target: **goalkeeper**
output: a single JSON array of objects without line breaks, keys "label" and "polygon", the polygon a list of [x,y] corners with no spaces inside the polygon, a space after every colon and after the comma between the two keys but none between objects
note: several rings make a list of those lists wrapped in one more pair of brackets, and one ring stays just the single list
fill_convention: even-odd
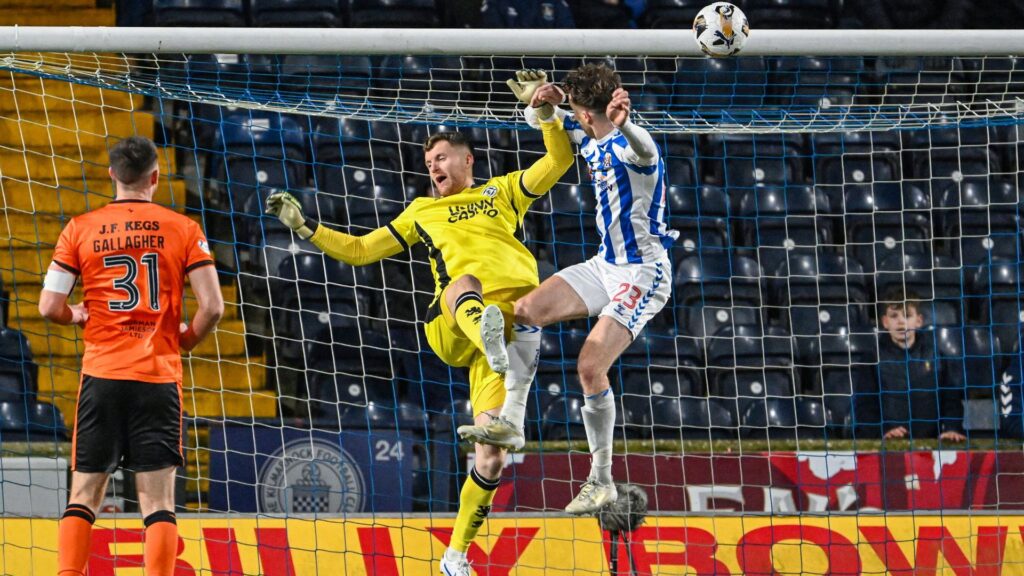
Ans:
[{"label": "goalkeeper", "polygon": [[[286,193],[276,193],[267,198],[267,213],[277,216],[284,224],[332,257],[352,265],[366,265],[397,254],[422,241],[427,246],[435,283],[435,296],[424,318],[427,341],[438,356],[452,367],[469,367],[470,397],[477,426],[502,418],[522,427],[527,396],[536,367],[540,341],[540,327],[515,325],[515,340],[508,345],[514,302],[539,285],[536,259],[515,236],[529,207],[555,184],[574,162],[567,133],[543,99],[559,88],[546,83],[546,74],[538,71],[522,71],[509,84],[519,97],[537,108],[547,154],[524,171],[516,171],[475,186],[473,176],[474,157],[472,144],[459,132],[436,133],[424,143],[424,157],[435,194],[415,199],[395,220],[359,238],[329,228],[304,215],[298,200]],[[504,466],[505,449],[522,447],[521,435],[517,444],[503,447],[477,443],[475,463],[461,492],[459,509],[451,542],[441,564],[442,574],[449,576],[470,576],[466,552],[488,512]],[[501,410],[507,393],[517,398],[509,412]]]}]

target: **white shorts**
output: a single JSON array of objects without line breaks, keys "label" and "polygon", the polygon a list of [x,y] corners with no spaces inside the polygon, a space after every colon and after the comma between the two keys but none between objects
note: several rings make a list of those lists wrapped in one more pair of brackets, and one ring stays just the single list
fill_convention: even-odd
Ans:
[{"label": "white shorts", "polygon": [[635,339],[650,320],[664,308],[671,293],[672,281],[671,262],[667,253],[654,262],[637,264],[612,264],[597,255],[584,262],[571,266],[555,274],[567,282],[586,304],[590,316],[608,316],[616,320],[630,331]]}]

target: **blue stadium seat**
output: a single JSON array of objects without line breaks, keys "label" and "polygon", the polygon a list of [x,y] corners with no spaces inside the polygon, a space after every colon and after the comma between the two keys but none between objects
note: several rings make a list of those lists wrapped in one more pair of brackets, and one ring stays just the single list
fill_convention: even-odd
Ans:
[{"label": "blue stadium seat", "polygon": [[333,98],[340,104],[359,105],[369,94],[372,85],[373,67],[369,57],[353,55],[286,55],[281,64],[281,83],[291,87],[300,87],[315,96]]},{"label": "blue stadium seat", "polygon": [[[897,137],[889,132],[852,132],[820,133],[811,137],[811,144],[814,161],[815,182],[820,185],[838,186],[851,184],[864,185],[880,182],[894,182],[901,181],[903,176],[900,170],[900,143]],[[830,193],[833,211],[842,207],[842,195]]]},{"label": "blue stadium seat", "polygon": [[379,73],[375,79],[375,91],[384,98],[399,98],[397,106],[421,107],[426,103],[436,106],[450,107],[464,98],[463,92],[469,87],[463,83],[465,63],[458,57],[452,56],[388,56],[382,60],[378,69]]},{"label": "blue stadium seat", "polygon": [[874,377],[874,366],[877,362],[877,336],[873,333],[847,333],[849,334],[822,335],[818,338],[796,339],[800,363],[806,367],[803,381],[811,383],[810,390],[822,392],[824,407],[831,413],[835,426],[841,426],[851,412],[854,383],[860,379],[869,379]]},{"label": "blue stadium seat", "polygon": [[351,335],[345,335],[347,343],[330,341],[338,331],[326,326],[318,333],[311,336],[305,347],[305,356],[307,363],[305,370],[309,401],[314,412],[332,414],[346,405],[364,406],[369,401],[384,406],[396,406],[401,395],[395,373],[387,339],[376,333],[367,331],[359,334],[353,339]]},{"label": "blue stadium seat", "polygon": [[597,252],[598,234],[595,218],[596,202],[592,189],[588,186],[566,185],[556,185],[548,194],[552,210],[550,227],[555,241],[551,248],[557,268],[562,269],[595,256]]},{"label": "blue stadium seat", "polygon": [[797,422],[796,399],[791,396],[786,398],[777,397],[751,402],[742,414],[740,421],[740,435],[744,438],[760,438],[785,439],[797,437]]},{"label": "blue stadium seat", "polygon": [[393,182],[386,185],[375,185],[366,184],[349,189],[345,199],[351,232],[355,234],[360,234],[386,225],[403,211],[405,195],[402,187]]},{"label": "blue stadium seat", "polygon": [[759,265],[753,260],[747,257],[731,254],[727,251],[706,250],[691,256],[684,256],[675,267],[674,280],[674,297],[678,305],[686,306],[716,304],[724,304],[736,306],[762,306],[761,282],[763,273]]},{"label": "blue stadium seat", "polygon": [[23,398],[19,400],[0,401],[0,439],[4,442],[31,441],[53,441],[63,442],[67,437],[67,432],[62,414],[57,407],[49,403]]},{"label": "blue stadium seat", "polygon": [[883,293],[891,286],[901,286],[904,290],[914,293],[925,302],[924,310],[921,310],[927,324],[938,325],[956,325],[961,323],[961,314],[968,278],[962,278],[961,266],[947,257],[938,256],[934,257],[924,254],[895,254],[882,261],[876,274],[876,287],[879,294]]},{"label": "blue stadium seat", "polygon": [[824,250],[806,251],[793,249],[787,255],[787,259],[777,267],[773,276],[769,281],[769,287],[773,303],[778,306],[790,306],[808,302],[819,302],[825,304],[838,304],[865,303],[869,301],[868,283],[862,266],[855,260],[834,254]]},{"label": "blue stadium seat", "polygon": [[864,90],[861,82],[866,82],[865,75],[864,58],[857,57],[822,58],[804,56],[800,57],[781,57],[773,60],[771,70],[771,90],[773,97],[780,105],[792,108],[823,109],[833,113],[838,107],[852,104],[858,92]]},{"label": "blue stadium seat", "polygon": [[1021,260],[1019,229],[1020,219],[1020,199],[1017,187],[1010,182],[991,180],[983,178],[948,184],[939,193],[937,228],[941,230],[943,243],[946,247],[946,253],[956,261],[971,267],[986,263],[992,260]]},{"label": "blue stadium seat", "polygon": [[932,246],[931,203],[925,192],[920,188],[909,184],[883,184],[875,183],[871,195],[853,193],[845,199],[845,230],[847,255],[857,259],[868,273],[873,272],[883,260],[895,254],[929,254]]},{"label": "blue stadium seat", "polygon": [[763,59],[759,57],[745,57],[726,59],[676,59],[677,69],[673,83],[672,108],[684,110],[698,109],[714,114],[720,109],[758,107],[762,105],[766,98],[768,82],[767,69]]},{"label": "blue stadium seat", "polygon": [[825,438],[829,436],[828,429],[833,426],[832,416],[820,398],[816,398],[804,396],[796,396],[796,417],[798,438],[805,439]]},{"label": "blue stadium seat", "polygon": [[402,188],[400,173],[402,167],[399,152],[399,132],[396,125],[383,122],[369,123],[361,120],[324,118],[317,121],[314,127],[313,142],[316,187],[324,191],[343,195],[352,188],[368,184],[391,187]]},{"label": "blue stadium seat", "polygon": [[542,433],[543,439],[549,441],[573,439],[577,440],[586,438],[585,430],[581,411],[584,404],[583,397],[578,394],[559,398],[550,403],[541,418],[545,424]]},{"label": "blue stadium seat", "polygon": [[650,0],[643,16],[644,27],[656,29],[682,29],[687,30],[692,28],[693,22],[697,14],[707,3],[702,0]]},{"label": "blue stadium seat", "polygon": [[276,113],[249,111],[226,115],[221,123],[214,145],[216,152],[207,173],[212,180],[212,188],[227,191],[227,201],[216,203],[233,212],[241,210],[246,201],[259,187],[300,188],[306,185],[306,145],[302,125],[294,118]]},{"label": "blue stadium seat", "polygon": [[687,396],[675,398],[663,398],[655,400],[652,405],[652,434],[654,438],[677,439],[717,439],[735,437],[736,421],[725,408],[712,400]]},{"label": "blue stadium seat", "polygon": [[737,222],[739,230],[737,246],[757,251],[759,263],[766,269],[776,269],[786,258],[789,251],[795,249],[814,249],[821,245],[832,244],[832,237],[830,223],[827,217],[829,206],[827,196],[811,187],[802,185],[770,186],[758,185],[741,196]]},{"label": "blue stadium seat", "polygon": [[805,182],[804,166],[805,150],[803,139],[799,134],[787,133],[767,135],[726,134],[709,136],[709,147],[706,152],[705,163],[710,166],[710,181],[730,188],[747,187],[762,184],[795,185]]},{"label": "blue stadium seat", "polygon": [[351,0],[350,9],[350,26],[356,28],[388,27],[393,28],[409,28],[436,27],[439,23],[439,16],[441,12],[433,0]]},{"label": "blue stadium seat", "polygon": [[979,266],[971,279],[966,303],[972,312],[970,318],[974,322],[964,322],[968,324],[976,324],[990,327],[1007,351],[1019,348],[1021,331],[1024,324],[1024,296],[1021,292],[1022,269],[1020,260],[1012,261],[995,261]]},{"label": "blue stadium seat", "polygon": [[0,330],[0,400],[17,401],[35,401],[38,390],[38,366],[33,359],[33,354],[28,340],[23,333],[8,326],[2,326]]},{"label": "blue stadium seat", "polygon": [[347,0],[250,0],[254,25],[260,27],[336,27],[344,25],[344,11],[348,4]]},{"label": "blue stadium seat", "polygon": [[687,335],[694,338],[703,338],[714,335],[727,328],[733,328],[738,325],[763,325],[766,321],[764,317],[766,311],[758,306],[735,306],[710,304],[702,306],[698,304],[693,306],[679,308],[678,323],[682,331]]},{"label": "blue stadium seat", "polygon": [[370,402],[363,405],[339,405],[336,413],[323,414],[319,417],[336,422],[341,429],[365,430],[374,428],[391,430],[400,429],[419,431],[432,427],[426,417],[426,413],[419,407],[409,403],[382,403]]},{"label": "blue stadium seat", "polygon": [[742,7],[750,22],[763,29],[815,29],[834,28],[837,24],[842,6],[842,0],[744,0]]},{"label": "blue stadium seat", "polygon": [[789,326],[795,337],[816,337],[821,334],[842,334],[852,332],[870,332],[870,315],[866,304],[831,304],[797,303],[783,311],[783,319],[785,324]]},{"label": "blue stadium seat", "polygon": [[668,221],[670,228],[679,231],[680,235],[676,243],[676,251],[682,250],[688,253],[701,250],[706,246],[725,248],[730,245],[727,219],[729,215],[726,194],[720,187],[707,185],[698,187],[670,185],[667,191],[669,216]]},{"label": "blue stadium seat", "polygon": [[154,25],[169,27],[181,26],[232,27],[243,27],[247,26],[244,0],[153,0],[152,8],[153,20]]},{"label": "blue stadium seat", "polygon": [[962,390],[965,397],[979,397],[988,398],[995,394],[998,386],[1002,381],[1002,376],[1009,358],[1003,355],[1003,349],[1000,341],[989,327],[940,327],[935,330],[936,349],[950,378],[947,385],[957,390]]},{"label": "blue stadium seat", "polygon": [[952,181],[956,182],[963,178],[983,177],[1004,171],[998,151],[1000,147],[1006,148],[1009,144],[997,142],[1001,134],[997,129],[957,127],[944,129],[913,131],[906,136],[908,143],[905,149],[910,151],[912,174],[915,178]]},{"label": "blue stadium seat", "polygon": [[966,98],[965,87],[971,84],[965,76],[961,59],[941,56],[917,57],[881,57],[875,60],[875,73],[880,84],[886,87],[884,95],[883,103],[893,105],[920,105],[924,104],[941,105],[949,105],[962,98]]}]

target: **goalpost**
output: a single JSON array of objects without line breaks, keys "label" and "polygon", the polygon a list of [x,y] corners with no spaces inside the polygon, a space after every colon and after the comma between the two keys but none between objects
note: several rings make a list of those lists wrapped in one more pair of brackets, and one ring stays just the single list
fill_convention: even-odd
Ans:
[{"label": "goalpost", "polygon": [[[55,573],[56,522],[66,502],[68,448],[82,347],[80,331],[43,322],[36,310],[41,282],[59,232],[70,218],[111,200],[105,150],[132,133],[149,136],[160,145],[161,186],[156,200],[202,223],[217,258],[227,309],[218,331],[185,359],[186,465],[180,476],[181,574],[430,574],[448,541],[469,454],[453,431],[469,417],[465,374],[445,367],[427,347],[421,325],[434,290],[425,249],[358,269],[332,261],[262,213],[265,196],[286,188],[325,224],[360,235],[385,224],[429,188],[420,147],[436,130],[467,130],[477,146],[477,179],[525,168],[542,153],[540,134],[526,126],[503,82],[521,67],[545,68],[556,82],[582,61],[604,61],[618,70],[631,96],[635,120],[652,132],[666,160],[669,225],[682,233],[672,252],[674,275],[671,303],[613,367],[610,379],[618,401],[614,476],[648,493],[650,515],[617,556],[619,573],[628,573],[630,555],[641,573],[754,574],[861,574],[924,570],[955,574],[1011,574],[1024,564],[1024,455],[1002,422],[1019,418],[1021,291],[1021,126],[1024,97],[1024,33],[1007,31],[758,30],[756,24],[741,57],[704,59],[688,30],[471,30],[0,28],[0,196],[6,234],[0,260],[5,327],[0,333],[0,572],[16,574]],[[575,362],[590,324],[580,320],[544,329],[539,373],[530,400],[526,450],[511,457],[491,516],[468,554],[477,574],[608,573],[611,541],[593,518],[567,519],[560,512],[584,478],[588,464]],[[596,254],[595,202],[584,164],[578,163],[529,214],[521,238],[538,258],[541,277]],[[128,474],[114,483],[95,531],[90,575],[140,565],[142,533]],[[871,394],[870,385],[900,363],[886,356],[882,315],[907,299],[917,300],[923,321],[915,336],[934,352],[906,361],[912,391]],[[886,425],[865,414],[905,404],[912,438],[880,441]],[[963,426],[965,443],[937,442],[939,432]]]}]

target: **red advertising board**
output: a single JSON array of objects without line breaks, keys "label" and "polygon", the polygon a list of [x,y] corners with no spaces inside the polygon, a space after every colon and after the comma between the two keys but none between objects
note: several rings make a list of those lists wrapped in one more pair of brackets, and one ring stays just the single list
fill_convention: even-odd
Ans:
[{"label": "red advertising board", "polygon": [[[651,509],[664,512],[759,511],[781,514],[810,511],[995,510],[1024,510],[1024,454],[1018,452],[972,451],[903,451],[875,453],[829,452],[731,453],[709,454],[629,454],[615,456],[612,471],[617,481],[639,484],[648,491]],[[589,455],[581,453],[516,454],[496,497],[495,510],[525,512],[563,509],[589,472]]]}]

